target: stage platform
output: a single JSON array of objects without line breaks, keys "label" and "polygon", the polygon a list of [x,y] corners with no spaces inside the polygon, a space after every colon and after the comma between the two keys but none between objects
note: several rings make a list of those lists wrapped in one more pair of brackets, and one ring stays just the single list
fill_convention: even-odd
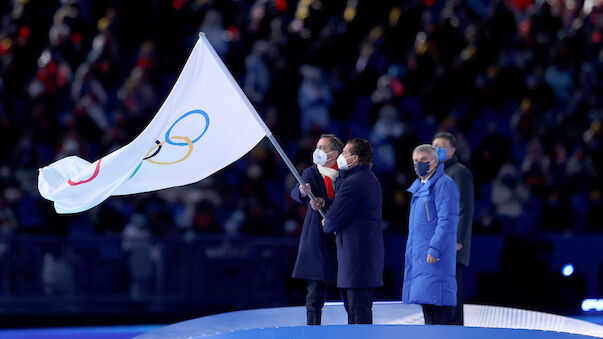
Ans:
[{"label": "stage platform", "polygon": [[347,325],[347,315],[341,303],[327,303],[323,309],[322,326],[305,326],[306,311],[304,306],[260,309],[232,312],[197,318],[163,327],[135,337],[139,339],[180,338],[284,338],[288,339],[307,338],[457,338],[484,338],[493,339],[513,337],[518,338],[583,338],[596,337],[603,338],[603,326],[576,319],[551,314],[504,307],[477,305],[465,305],[465,326],[425,326],[421,308],[417,305],[407,305],[400,302],[376,302],[373,307],[374,325]]}]

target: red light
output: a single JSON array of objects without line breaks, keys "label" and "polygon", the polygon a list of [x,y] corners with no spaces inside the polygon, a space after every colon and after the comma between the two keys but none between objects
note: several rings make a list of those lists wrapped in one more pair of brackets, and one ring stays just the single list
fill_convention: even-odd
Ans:
[{"label": "red light", "polygon": [[186,0],[173,0],[172,3],[172,7],[176,10],[181,10],[183,7]]},{"label": "red light", "polygon": [[284,12],[287,8],[287,1],[285,0],[275,0],[275,4],[276,8],[279,12]]},{"label": "red light", "polygon": [[30,36],[31,32],[30,28],[26,26],[23,26],[19,28],[19,38],[23,39],[27,39]]},{"label": "red light", "polygon": [[597,31],[593,33],[591,37],[592,42],[596,44],[600,43],[602,39],[602,35],[601,32]]},{"label": "red light", "polygon": [[71,35],[71,37],[72,43],[78,45],[76,44],[80,44],[82,41],[82,34],[78,32],[76,32]]}]

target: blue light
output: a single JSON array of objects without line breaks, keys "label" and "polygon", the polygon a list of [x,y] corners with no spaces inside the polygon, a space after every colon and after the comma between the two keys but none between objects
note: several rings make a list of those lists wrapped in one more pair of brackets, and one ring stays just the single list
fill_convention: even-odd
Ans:
[{"label": "blue light", "polygon": [[574,268],[572,264],[567,264],[563,266],[562,270],[562,274],[567,277],[572,275],[574,272]]},{"label": "blue light", "polygon": [[586,312],[591,311],[603,311],[603,299],[584,299],[581,305],[582,310]]}]

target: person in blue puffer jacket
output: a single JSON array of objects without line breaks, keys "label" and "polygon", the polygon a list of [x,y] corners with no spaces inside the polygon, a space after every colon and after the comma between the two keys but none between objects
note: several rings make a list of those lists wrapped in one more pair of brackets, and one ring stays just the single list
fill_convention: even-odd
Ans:
[{"label": "person in blue puffer jacket", "polygon": [[452,314],[453,308],[456,304],[457,285],[455,277],[456,269],[456,239],[460,199],[457,186],[453,180],[444,173],[444,164],[438,164],[436,149],[430,145],[425,144],[415,148],[412,154],[415,170],[418,176],[408,190],[412,194],[411,207],[409,219],[409,231],[406,249],[402,298],[404,303],[421,304],[423,309],[426,324],[453,324]]}]

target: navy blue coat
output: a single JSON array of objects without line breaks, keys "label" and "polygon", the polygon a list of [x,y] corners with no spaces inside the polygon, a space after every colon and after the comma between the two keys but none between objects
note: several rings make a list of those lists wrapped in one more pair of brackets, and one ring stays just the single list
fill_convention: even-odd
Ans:
[{"label": "navy blue coat", "polygon": [[[459,216],[459,196],[458,189],[454,181],[444,173],[444,165],[440,164],[435,174],[425,183],[421,183],[418,178],[407,191],[413,193],[409,221],[409,232],[406,249],[404,278],[402,298],[404,303],[437,305],[438,306],[456,306],[457,283],[455,278],[456,270],[456,249],[457,227]],[[441,260],[433,264],[426,263],[427,253]]]},{"label": "navy blue coat", "polygon": [[457,264],[461,264],[465,266],[469,266],[471,242],[472,230],[472,225],[474,213],[474,192],[473,177],[471,171],[459,162],[456,155],[452,158],[444,163],[444,172],[455,181],[459,190],[460,197],[459,220],[457,231],[457,243],[461,243],[463,246],[457,253]]},{"label": "navy blue coat", "polygon": [[326,215],[324,231],[328,233],[336,232],[338,270],[337,271],[337,287],[342,288],[371,288],[383,285],[384,249],[381,225],[382,211],[382,193],[381,186],[378,180],[368,167],[359,165],[348,170],[340,171],[340,177],[336,186],[335,197]]},{"label": "navy blue coat", "polygon": [[[322,231],[322,227],[321,223],[322,219],[319,213],[308,206],[304,222],[299,244],[297,257],[292,277],[300,279],[322,281],[328,283],[335,283],[337,266],[336,258],[335,237],[331,234],[326,234]],[[323,177],[320,174],[316,165],[305,169],[302,174],[303,181],[310,184],[313,194],[317,197],[323,197],[329,203],[331,199],[327,199],[327,195]],[[296,185],[291,191],[291,196],[294,200],[308,204],[310,198],[300,196],[299,185]],[[338,179],[334,182],[337,186]]]}]

